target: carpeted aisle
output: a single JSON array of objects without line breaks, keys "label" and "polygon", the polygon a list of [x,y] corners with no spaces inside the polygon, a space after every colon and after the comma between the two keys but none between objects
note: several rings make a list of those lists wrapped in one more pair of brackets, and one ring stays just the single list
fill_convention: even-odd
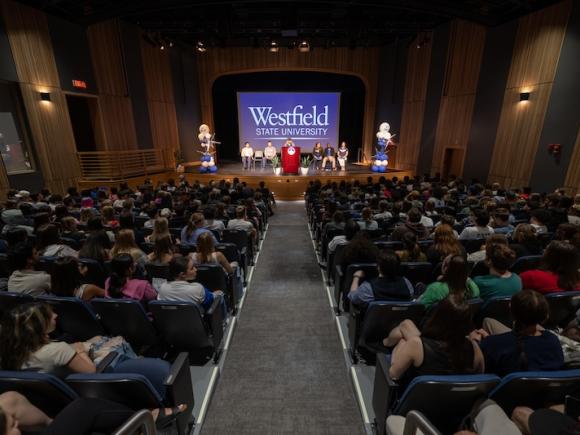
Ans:
[{"label": "carpeted aisle", "polygon": [[202,429],[202,434],[364,434],[362,421],[349,381],[335,325],[308,232],[304,202],[278,203],[277,214],[270,219],[270,225],[226,361]]}]

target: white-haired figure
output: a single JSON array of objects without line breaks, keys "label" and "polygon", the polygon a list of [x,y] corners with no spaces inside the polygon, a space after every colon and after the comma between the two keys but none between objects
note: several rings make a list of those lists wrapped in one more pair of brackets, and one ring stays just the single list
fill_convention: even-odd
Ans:
[{"label": "white-haired figure", "polygon": [[217,142],[213,142],[213,136],[210,132],[209,125],[203,124],[199,128],[199,132],[198,137],[200,144],[202,148],[201,165],[199,169],[201,173],[207,172],[211,172],[213,173],[217,171],[217,166],[215,165],[214,156],[215,152],[213,149],[213,144]]},{"label": "white-haired figure", "polygon": [[392,136],[390,132],[390,125],[386,122],[382,122],[379,127],[379,130],[376,134],[377,139],[376,152],[375,156],[373,157],[371,169],[375,172],[385,172],[388,165],[388,156],[387,152],[388,146],[392,144]]}]

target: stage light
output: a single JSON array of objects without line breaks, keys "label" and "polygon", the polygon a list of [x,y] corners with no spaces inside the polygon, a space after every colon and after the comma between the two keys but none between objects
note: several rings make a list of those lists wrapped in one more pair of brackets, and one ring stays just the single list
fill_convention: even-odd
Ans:
[{"label": "stage light", "polygon": [[270,52],[275,53],[279,52],[279,48],[280,48],[277,42],[275,41],[271,41],[270,43],[269,50]]},{"label": "stage light", "polygon": [[174,44],[173,41],[170,41],[169,43],[169,47],[172,48]]},{"label": "stage light", "polygon": [[51,100],[51,98],[50,93],[46,92],[40,92],[40,96],[42,101],[45,101],[50,102]]},{"label": "stage light", "polygon": [[298,46],[298,50],[303,53],[311,51],[310,50],[310,46],[308,42],[304,40]]},{"label": "stage light", "polygon": [[163,43],[161,43],[160,48],[160,50],[165,50],[165,44]]},{"label": "stage light", "polygon": [[198,41],[196,45],[196,51],[200,53],[204,53],[207,50],[203,42],[202,41]]},{"label": "stage light", "polygon": [[530,92],[521,92],[519,95],[520,101],[528,101],[530,96]]}]

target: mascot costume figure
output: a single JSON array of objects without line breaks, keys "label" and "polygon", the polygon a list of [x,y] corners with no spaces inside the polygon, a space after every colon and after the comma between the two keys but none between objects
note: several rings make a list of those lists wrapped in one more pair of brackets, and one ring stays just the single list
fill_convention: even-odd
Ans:
[{"label": "mascot costume figure", "polygon": [[210,129],[206,124],[202,124],[199,128],[198,138],[202,147],[203,151],[201,151],[201,165],[199,169],[200,173],[207,173],[205,172],[214,173],[217,171],[217,166],[215,165],[214,156],[215,153],[214,148],[214,144],[218,144],[220,143],[213,140],[214,135],[210,133]]},{"label": "mascot costume figure", "polygon": [[371,169],[374,172],[378,172],[385,173],[388,165],[388,147],[394,145],[391,139],[395,136],[390,134],[390,125],[386,122],[382,122],[379,127],[379,130],[376,134],[377,140],[376,153],[372,160]]}]

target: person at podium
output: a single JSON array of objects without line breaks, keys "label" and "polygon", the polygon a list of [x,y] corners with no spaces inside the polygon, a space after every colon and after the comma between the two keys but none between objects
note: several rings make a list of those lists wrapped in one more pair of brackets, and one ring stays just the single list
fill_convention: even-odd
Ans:
[{"label": "person at podium", "polygon": [[267,145],[264,149],[264,155],[262,161],[262,168],[265,168],[266,162],[268,161],[272,162],[270,161],[277,155],[277,151],[275,147],[273,146],[271,141],[267,141]]},{"label": "person at podium", "polygon": [[249,142],[245,142],[244,146],[241,151],[242,162],[244,171],[245,170],[250,168],[251,164],[254,153],[253,149],[250,144]]},{"label": "person at podium", "polygon": [[321,142],[316,142],[316,143],[313,149],[312,156],[313,156],[314,166],[315,170],[319,170],[322,166],[323,153],[324,153],[323,149],[320,143]]},{"label": "person at podium", "polygon": [[322,169],[325,170],[327,162],[331,162],[332,166],[332,170],[335,171],[336,169],[335,151],[333,147],[332,147],[330,143],[327,143],[325,148],[324,151],[324,157],[322,161]]},{"label": "person at podium", "polygon": [[286,147],[295,146],[295,145],[291,138],[289,136],[283,146]]}]

